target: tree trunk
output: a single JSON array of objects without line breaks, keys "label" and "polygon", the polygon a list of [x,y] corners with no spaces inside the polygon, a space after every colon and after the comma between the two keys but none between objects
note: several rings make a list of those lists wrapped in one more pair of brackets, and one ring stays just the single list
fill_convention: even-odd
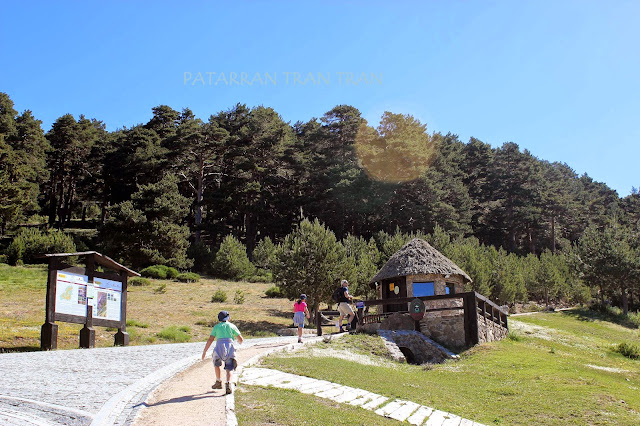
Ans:
[{"label": "tree trunk", "polygon": [[556,213],[552,214],[551,228],[552,244],[552,253],[555,254],[556,252],[556,245],[555,226],[555,214]]},{"label": "tree trunk", "polygon": [[546,288],[544,290],[545,304],[548,308],[549,304],[548,289]]},{"label": "tree trunk", "polygon": [[628,312],[628,302],[626,285],[624,283],[621,287],[623,315],[627,316]]},{"label": "tree trunk", "polygon": [[250,261],[253,261],[253,252],[255,248],[255,244],[257,229],[255,218],[253,212],[249,212],[245,214],[245,227],[246,247],[247,255]]},{"label": "tree trunk", "polygon": [[200,227],[202,222],[202,203],[204,187],[204,158],[200,155],[199,162],[199,169],[197,186],[196,195],[196,201],[194,223],[195,230],[194,241],[195,245],[199,243],[201,239],[201,231]]},{"label": "tree trunk", "polygon": [[49,212],[48,216],[49,226],[53,226],[55,222],[57,211],[56,212],[57,203],[56,190],[56,186],[52,179],[50,191],[49,196]]}]

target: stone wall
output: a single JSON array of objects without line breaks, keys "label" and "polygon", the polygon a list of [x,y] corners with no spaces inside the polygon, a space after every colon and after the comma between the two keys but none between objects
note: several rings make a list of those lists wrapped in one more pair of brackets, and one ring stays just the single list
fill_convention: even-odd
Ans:
[{"label": "stone wall", "polygon": [[420,322],[420,331],[425,335],[445,346],[456,349],[463,348],[465,344],[464,315],[461,313],[456,315],[449,314],[440,316],[432,315],[424,317]]},{"label": "stone wall", "polygon": [[458,356],[422,334],[415,331],[401,330],[378,330],[378,334],[382,337],[393,358],[399,361],[406,361],[414,364],[437,363],[441,363],[448,359],[457,359]]},{"label": "stone wall", "polygon": [[489,342],[505,338],[508,333],[508,329],[486,318],[478,317],[478,337],[479,343]]},{"label": "stone wall", "polygon": [[[463,348],[465,344],[464,319],[463,303],[462,299],[425,300],[425,307],[427,311],[420,323],[420,331],[427,336],[445,346],[456,349]],[[460,308],[455,310],[428,312],[429,309],[438,309],[440,308]]]}]

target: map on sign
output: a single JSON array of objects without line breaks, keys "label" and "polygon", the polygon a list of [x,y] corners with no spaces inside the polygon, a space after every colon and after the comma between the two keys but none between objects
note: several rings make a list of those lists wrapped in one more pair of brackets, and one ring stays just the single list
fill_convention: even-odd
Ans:
[{"label": "map on sign", "polygon": [[58,313],[86,317],[87,304],[93,307],[93,317],[98,318],[117,321],[121,319],[122,282],[110,280],[102,278],[95,278],[93,283],[88,282],[88,276],[58,271],[56,285],[55,313]]},{"label": "map on sign", "polygon": [[121,321],[121,309],[122,283],[118,281],[115,281],[102,278],[94,278],[95,293],[93,314],[95,318],[100,318],[117,321]]},{"label": "map on sign", "polygon": [[88,282],[88,276],[58,271],[56,281],[55,312],[64,314],[80,316],[86,316],[86,307],[87,301],[86,294],[86,290]]}]

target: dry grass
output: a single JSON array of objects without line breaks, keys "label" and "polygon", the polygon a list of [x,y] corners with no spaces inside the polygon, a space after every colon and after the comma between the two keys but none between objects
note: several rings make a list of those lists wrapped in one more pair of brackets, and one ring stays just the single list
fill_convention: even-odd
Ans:
[{"label": "dry grass", "polygon": [[[233,282],[205,278],[197,283],[183,283],[165,280],[151,280],[151,285],[143,287],[129,286],[127,306],[127,331],[130,335],[130,345],[167,343],[171,342],[158,337],[158,333],[169,327],[189,327],[190,342],[207,340],[211,328],[217,321],[217,315],[220,310],[230,311],[232,321],[237,325],[245,337],[270,336],[275,335],[278,329],[285,328],[292,324],[291,301],[284,299],[270,299],[265,297],[265,292],[272,284],[261,283]],[[0,352],[38,350],[40,346],[40,330],[45,318],[46,280],[46,268],[25,268],[0,265]],[[58,349],[78,349],[81,325],[58,322]],[[112,346],[115,330],[95,326],[96,347]],[[211,303],[211,297],[219,288],[227,293],[228,298],[226,303]],[[235,304],[233,300],[236,290],[244,292],[244,304]],[[166,290],[162,294],[155,290],[166,283]]]}]

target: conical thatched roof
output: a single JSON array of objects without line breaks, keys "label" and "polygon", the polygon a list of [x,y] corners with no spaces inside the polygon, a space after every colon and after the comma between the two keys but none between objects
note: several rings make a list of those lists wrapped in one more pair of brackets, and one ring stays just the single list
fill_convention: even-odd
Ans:
[{"label": "conical thatched roof", "polygon": [[453,262],[439,252],[424,240],[415,238],[403,246],[399,251],[394,254],[370,281],[370,283],[376,282],[385,279],[411,275],[423,274],[458,275],[462,277],[465,282],[472,282],[471,278]]}]

